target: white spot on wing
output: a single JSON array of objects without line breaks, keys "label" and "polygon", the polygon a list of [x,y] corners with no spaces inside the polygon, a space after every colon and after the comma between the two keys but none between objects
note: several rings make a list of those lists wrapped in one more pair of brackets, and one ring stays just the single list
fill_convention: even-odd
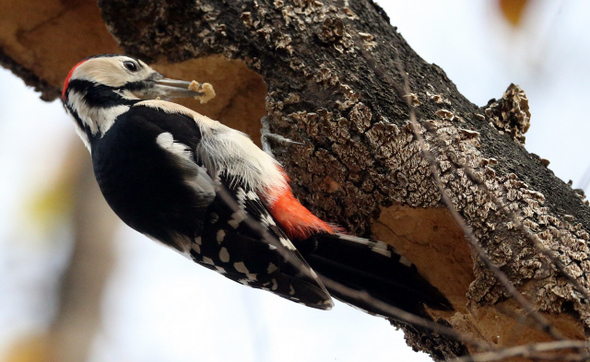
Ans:
[{"label": "white spot on wing", "polygon": [[203,204],[208,204],[215,198],[215,189],[212,181],[205,168],[196,164],[193,159],[193,153],[190,148],[186,145],[176,141],[171,133],[167,132],[163,132],[156,137],[156,142],[161,148],[175,156],[179,166],[186,172],[184,183],[197,193]]},{"label": "white spot on wing", "polygon": [[236,270],[237,271],[244,274],[249,274],[249,271],[245,265],[244,262],[236,262],[235,264],[234,262],[234,267]]},{"label": "white spot on wing", "polygon": [[212,259],[208,257],[204,256],[203,255],[202,262],[209,265],[214,265],[214,263]]},{"label": "white spot on wing", "polygon": [[246,195],[248,199],[255,201],[253,200],[259,200],[259,199],[258,195],[254,192],[253,191],[249,191]]},{"label": "white spot on wing", "polygon": [[230,256],[228,250],[224,247],[220,248],[219,257],[221,261],[226,263],[229,262],[230,258]]},{"label": "white spot on wing", "polygon": [[192,246],[192,251],[193,249],[196,253],[200,254],[201,253],[201,249],[199,244],[195,243],[192,243],[191,248]]},{"label": "white spot on wing", "polygon": [[279,269],[278,268],[274,263],[269,263],[269,265],[267,269],[267,273],[270,274],[271,274]]},{"label": "white spot on wing", "polygon": [[238,210],[232,214],[232,219],[228,221],[228,223],[233,229],[237,229],[242,221],[246,218],[247,214],[244,210]]},{"label": "white spot on wing", "polygon": [[163,132],[157,136],[156,141],[159,146],[167,151],[172,153],[188,162],[192,162],[192,153],[190,149],[185,145],[181,143],[175,141],[172,134],[168,132]]},{"label": "white spot on wing", "polygon": [[371,249],[372,251],[390,258],[392,257],[392,251],[388,249],[386,244],[382,242],[379,242],[383,244],[384,245],[378,245],[378,244],[371,247]]},{"label": "white spot on wing", "polygon": [[222,229],[221,229],[217,232],[216,239],[219,244],[221,244],[222,243],[226,235],[224,230]]},{"label": "white spot on wing", "polygon": [[400,258],[399,262],[404,265],[408,267],[411,267],[413,264],[410,260],[403,256],[400,256]]},{"label": "white spot on wing", "polygon": [[243,188],[239,187],[236,191],[236,196],[238,204],[241,208],[244,208],[245,206],[245,202],[246,194]]},{"label": "white spot on wing", "polygon": [[296,250],[296,249],[290,240],[284,237],[279,237],[279,240],[283,246],[289,250]]},{"label": "white spot on wing", "polygon": [[272,226],[276,226],[275,220],[274,220],[270,214],[266,213],[262,215],[260,220],[261,224],[267,227]]}]

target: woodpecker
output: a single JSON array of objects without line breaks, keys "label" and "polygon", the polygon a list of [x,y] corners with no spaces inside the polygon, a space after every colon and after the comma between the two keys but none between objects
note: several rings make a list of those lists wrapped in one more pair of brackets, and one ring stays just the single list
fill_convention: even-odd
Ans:
[{"label": "woodpecker", "polygon": [[285,171],[273,157],[259,148],[243,133],[168,100],[173,98],[199,96],[200,92],[188,89],[189,82],[165,78],[141,60],[121,55],[100,55],[85,59],[72,68],[64,83],[62,98],[66,110],[74,120],[77,132],[90,152],[96,179],[107,202],[117,215],[130,227],[176,250],[201,265],[244,285],[270,291],[289,300],[314,308],[328,309],[332,307],[332,296],[374,314],[382,314],[380,309],[332,288],[328,291],[322,280],[330,279],[355,290],[364,291],[378,300],[415,314],[422,314],[425,305],[433,309],[452,310],[452,305],[442,293],[421,276],[414,265],[386,243],[344,234],[336,227],[317,218],[294,197]]}]

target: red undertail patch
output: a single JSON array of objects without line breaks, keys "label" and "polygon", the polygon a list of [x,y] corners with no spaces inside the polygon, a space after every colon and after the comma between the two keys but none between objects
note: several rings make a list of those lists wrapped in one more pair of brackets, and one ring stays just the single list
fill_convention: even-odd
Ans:
[{"label": "red undertail patch", "polygon": [[273,195],[275,200],[270,209],[272,216],[286,232],[288,237],[290,238],[303,240],[314,234],[321,233],[328,233],[332,234],[339,230],[335,227],[321,220],[299,202],[294,196],[290,188],[281,189],[281,194],[277,194]]}]

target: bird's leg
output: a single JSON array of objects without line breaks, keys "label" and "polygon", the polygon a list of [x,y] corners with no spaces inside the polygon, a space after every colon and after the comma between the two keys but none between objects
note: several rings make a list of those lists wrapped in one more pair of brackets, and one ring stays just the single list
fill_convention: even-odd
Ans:
[{"label": "bird's leg", "polygon": [[297,142],[278,134],[271,132],[269,122],[265,115],[261,120],[262,125],[261,132],[261,141],[264,151],[274,157],[273,149],[276,149],[279,145],[292,144],[303,145],[303,143]]}]

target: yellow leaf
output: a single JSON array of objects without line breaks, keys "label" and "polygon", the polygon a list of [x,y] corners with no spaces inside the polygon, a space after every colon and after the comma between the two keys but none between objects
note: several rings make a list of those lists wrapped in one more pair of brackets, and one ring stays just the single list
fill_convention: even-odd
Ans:
[{"label": "yellow leaf", "polygon": [[503,16],[512,26],[517,27],[520,25],[522,18],[523,13],[526,6],[528,2],[527,0],[499,0],[499,6]]},{"label": "yellow leaf", "polygon": [[16,340],[7,350],[5,356],[0,356],[0,359],[7,362],[50,362],[54,361],[52,350],[46,335],[28,335]]}]

